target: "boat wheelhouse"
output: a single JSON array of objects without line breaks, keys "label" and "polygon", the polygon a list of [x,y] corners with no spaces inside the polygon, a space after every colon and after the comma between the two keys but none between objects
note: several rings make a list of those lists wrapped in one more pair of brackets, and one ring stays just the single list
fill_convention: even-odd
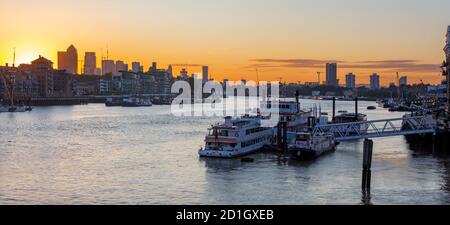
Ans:
[{"label": "boat wheelhouse", "polygon": [[312,110],[307,111],[300,109],[300,104],[295,101],[269,101],[265,102],[261,102],[261,109],[268,109],[266,110],[273,113],[273,109],[278,108],[277,112],[280,118],[280,122],[287,122],[287,127],[288,131],[294,132],[300,130],[308,125],[308,119],[313,115]]},{"label": "boat wheelhouse", "polygon": [[209,134],[205,137],[205,147],[199,150],[199,155],[202,157],[209,157],[230,158],[237,157],[253,153],[261,149],[266,146],[270,145],[274,132],[273,128],[265,127],[261,127],[261,116],[252,116],[246,115],[239,118],[226,117],[224,123],[212,126],[209,130]]}]

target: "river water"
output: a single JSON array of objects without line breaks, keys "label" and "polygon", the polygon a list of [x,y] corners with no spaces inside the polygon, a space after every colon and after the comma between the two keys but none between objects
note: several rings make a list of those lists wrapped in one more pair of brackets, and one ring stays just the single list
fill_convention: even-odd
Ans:
[{"label": "river water", "polygon": [[[243,163],[238,159],[199,159],[197,152],[210,125],[223,120],[217,117],[176,117],[171,114],[170,106],[156,106],[149,108],[106,108],[102,103],[78,106],[37,107],[31,113],[0,113],[0,204],[294,204],[361,204],[362,140],[341,144],[336,152],[310,162],[299,162],[271,153],[260,153],[253,155],[256,163]],[[372,177],[372,204],[450,204],[450,164],[448,159],[435,157],[431,153],[411,151],[403,136],[374,140],[374,153]],[[367,106],[376,104],[372,102],[360,102],[360,111],[368,114],[369,119],[376,119],[401,117],[402,113],[390,113],[383,109],[366,111]],[[302,100],[304,107],[321,104],[324,111],[330,111],[330,102],[324,101]],[[337,108],[353,111],[353,102],[338,102]]]}]

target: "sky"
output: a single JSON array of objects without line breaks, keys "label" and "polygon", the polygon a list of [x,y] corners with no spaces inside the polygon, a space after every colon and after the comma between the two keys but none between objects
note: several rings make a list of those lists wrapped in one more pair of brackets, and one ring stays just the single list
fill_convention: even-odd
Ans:
[{"label": "sky", "polygon": [[450,1],[445,0],[255,0],[47,0],[0,0],[0,65],[13,62],[13,48],[16,47],[17,63],[27,63],[41,55],[57,63],[57,51],[64,50],[72,43],[77,49],[81,61],[85,51],[96,51],[98,60],[109,51],[109,59],[122,60],[129,64],[133,61],[141,61],[147,69],[154,60],[159,66],[165,68],[172,63],[176,74],[185,66],[190,73],[201,72],[200,65],[208,65],[213,79],[245,80],[257,80],[258,74],[260,80],[281,80],[285,82],[314,82],[318,81],[317,72],[325,73],[325,62],[338,62],[338,73],[341,83],[345,83],[345,74],[352,72],[356,75],[357,83],[368,83],[371,73],[380,73],[382,83],[387,84],[393,81],[396,72],[408,76],[411,82],[439,83],[443,78],[439,72],[439,65],[444,59],[443,49],[446,29],[450,22]]}]

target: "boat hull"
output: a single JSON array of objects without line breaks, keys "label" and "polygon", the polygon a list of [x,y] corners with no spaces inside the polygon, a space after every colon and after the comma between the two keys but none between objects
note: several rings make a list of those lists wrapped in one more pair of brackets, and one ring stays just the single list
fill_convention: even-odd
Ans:
[{"label": "boat hull", "polygon": [[297,148],[289,149],[289,151],[292,157],[298,160],[312,160],[324,155],[335,151],[336,147],[337,146],[329,146],[329,147],[319,150],[305,149],[301,148]]},{"label": "boat hull", "polygon": [[269,144],[270,143],[262,143],[264,144],[260,144],[253,146],[250,148],[234,151],[229,151],[209,150],[199,150],[199,156],[205,158],[235,158],[255,153],[259,151]]}]

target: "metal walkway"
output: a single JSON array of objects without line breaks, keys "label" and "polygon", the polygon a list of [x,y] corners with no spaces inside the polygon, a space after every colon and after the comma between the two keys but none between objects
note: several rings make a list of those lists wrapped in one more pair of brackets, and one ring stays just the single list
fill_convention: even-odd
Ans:
[{"label": "metal walkway", "polygon": [[420,116],[418,117],[407,117],[403,118],[379,120],[348,123],[321,125],[316,126],[313,130],[313,135],[317,135],[327,133],[334,133],[337,141],[345,141],[370,138],[376,138],[407,135],[434,133],[436,132],[436,123],[432,116]]}]

